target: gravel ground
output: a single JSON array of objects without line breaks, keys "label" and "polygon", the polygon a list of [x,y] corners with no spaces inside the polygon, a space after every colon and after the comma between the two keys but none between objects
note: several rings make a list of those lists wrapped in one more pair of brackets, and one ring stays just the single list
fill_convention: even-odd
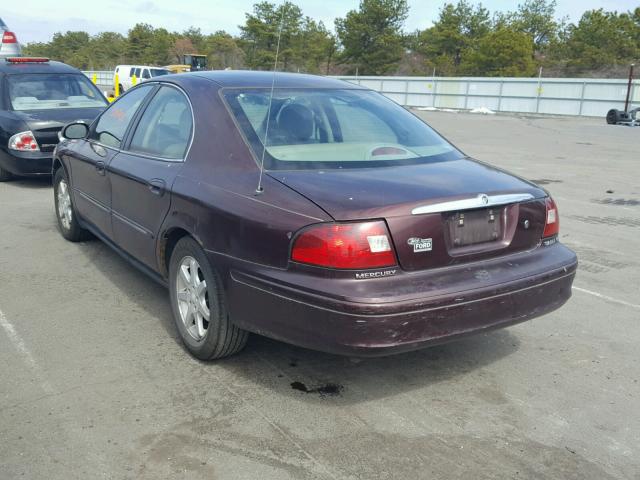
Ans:
[{"label": "gravel ground", "polygon": [[[640,129],[607,126],[602,119],[545,118],[418,112],[467,153],[544,185],[555,196],[561,214],[561,240],[576,250],[581,262],[572,300],[559,311],[521,325],[418,352],[380,359],[357,360],[313,352],[255,336],[241,355],[214,363],[200,363],[185,353],[174,331],[166,292],[128,265],[99,241],[69,244],[56,231],[51,189],[46,181],[23,180],[0,184],[0,479],[275,479],[451,479],[534,478],[595,480],[640,478],[640,354],[640,260],[637,253],[640,230]],[[297,381],[311,389],[333,384],[335,388],[305,393],[290,386]]]}]

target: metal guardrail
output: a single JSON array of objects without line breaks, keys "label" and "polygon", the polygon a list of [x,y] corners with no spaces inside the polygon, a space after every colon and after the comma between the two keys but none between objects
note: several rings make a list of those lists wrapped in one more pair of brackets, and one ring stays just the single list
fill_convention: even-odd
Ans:
[{"label": "metal guardrail", "polygon": [[[429,107],[462,110],[484,107],[498,112],[533,113],[603,117],[612,108],[623,110],[628,80],[619,79],[587,79],[480,77],[407,77],[339,76],[334,77],[376,90],[402,105],[413,107]],[[113,71],[84,71],[91,80],[95,76],[97,85],[106,90],[113,90]],[[630,108],[640,107],[640,80],[635,80],[632,85]]]},{"label": "metal guardrail", "polygon": [[[364,77],[340,76],[337,78],[364,86],[380,92],[402,105],[414,107],[429,107],[462,110],[484,107],[501,112],[536,113],[584,116],[605,116],[608,110],[612,108],[623,110],[628,80],[604,79],[515,78],[448,77]],[[632,85],[630,109],[640,106],[640,81],[636,80]]]}]

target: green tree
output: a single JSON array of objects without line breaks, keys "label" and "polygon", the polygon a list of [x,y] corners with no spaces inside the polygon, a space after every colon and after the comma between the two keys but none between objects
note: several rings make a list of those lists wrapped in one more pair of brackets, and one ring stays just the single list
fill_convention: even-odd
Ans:
[{"label": "green tree", "polygon": [[342,48],[340,59],[341,63],[349,64],[351,72],[357,70],[360,74],[379,75],[390,73],[397,66],[402,57],[404,51],[403,38],[401,30],[408,15],[409,8],[406,0],[361,0],[358,10],[350,10],[345,17],[336,19],[335,24],[337,36]]},{"label": "green tree", "polygon": [[202,33],[201,29],[192,26],[180,34],[174,34],[175,38],[176,37],[184,38],[189,40],[193,46],[194,50],[184,53],[203,53],[203,51],[206,47],[206,36]]},{"label": "green tree", "polygon": [[211,35],[206,36],[204,40],[205,47],[208,57],[209,67],[215,69],[226,69],[224,68],[238,69],[244,67],[244,53],[238,45],[237,41],[229,34],[223,31],[219,31]]},{"label": "green tree", "polygon": [[555,37],[557,33],[559,25],[555,18],[556,4],[556,0],[527,0],[522,4],[518,5],[516,12],[507,15],[510,27],[518,31],[528,34],[531,38],[537,51],[543,50]]},{"label": "green tree", "polygon": [[171,50],[175,43],[175,37],[163,28],[156,29],[150,25],[139,23],[134,26],[129,32],[125,48],[126,57],[129,62],[134,64],[163,65],[170,63],[172,59]]},{"label": "green tree", "polygon": [[489,11],[480,4],[475,6],[465,0],[461,0],[456,4],[449,3],[444,5],[440,11],[438,19],[432,27],[417,34],[416,43],[416,51],[424,54],[427,59],[428,66],[435,67],[440,74],[451,75],[458,73],[458,69],[463,60],[463,53],[473,51],[469,49],[491,31],[492,25]]},{"label": "green tree", "polygon": [[466,52],[460,68],[462,72],[469,75],[500,76],[531,76],[535,71],[535,65],[533,61],[533,44],[528,34],[503,27],[489,33],[481,38],[476,47]]},{"label": "green tree", "polygon": [[317,22],[309,17],[305,17],[302,22],[300,31],[296,40],[294,50],[294,55],[298,69],[303,72],[314,73],[328,73],[334,56],[337,50],[336,39],[326,28],[322,22]]},{"label": "green tree", "polygon": [[640,55],[640,26],[635,16],[639,11],[627,13],[607,12],[602,9],[586,11],[577,25],[569,26],[566,40],[559,53],[562,58],[566,59],[570,69],[579,71],[599,68],[605,65],[612,65],[637,60]]},{"label": "green tree", "polygon": [[88,47],[92,64],[92,69],[113,69],[118,64],[124,63],[124,56],[126,41],[123,35],[113,32],[102,32],[90,39]]},{"label": "green tree", "polygon": [[[262,2],[254,5],[252,13],[247,13],[245,24],[239,27],[241,32],[241,47],[245,53],[245,61],[249,68],[268,70],[274,67],[275,57],[278,40],[280,34],[280,45],[279,62],[283,63],[277,67],[285,70],[289,69],[294,58],[294,41],[299,37],[302,19],[302,13],[299,7],[290,2],[285,2],[278,7],[274,4],[267,2]],[[281,22],[283,27],[280,32]]]}]

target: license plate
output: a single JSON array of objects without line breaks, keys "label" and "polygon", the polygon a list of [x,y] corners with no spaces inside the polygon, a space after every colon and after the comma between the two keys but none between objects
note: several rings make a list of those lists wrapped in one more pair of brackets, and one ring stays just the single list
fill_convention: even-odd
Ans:
[{"label": "license plate", "polygon": [[502,222],[504,208],[495,208],[493,209],[471,210],[469,211],[457,212],[449,216],[447,222],[450,240],[454,247],[459,247],[489,242],[497,241],[502,237],[503,221]]}]

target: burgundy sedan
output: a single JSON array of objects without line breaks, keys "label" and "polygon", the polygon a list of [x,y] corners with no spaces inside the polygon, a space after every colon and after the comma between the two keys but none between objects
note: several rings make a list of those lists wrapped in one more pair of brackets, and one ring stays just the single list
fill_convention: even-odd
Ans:
[{"label": "burgundy sedan", "polygon": [[381,355],[406,351],[521,322],[557,309],[569,299],[577,264],[576,255],[558,241],[559,220],[556,205],[546,191],[527,181],[466,156],[418,118],[378,93],[339,80],[305,75],[238,72],[202,72],[161,77],[135,87],[112,104],[91,126],[78,122],[66,126],[54,160],[54,196],[60,231],[65,238],[78,242],[90,232],[167,287],[177,328],[190,353],[203,360],[223,357],[242,350],[251,332],[313,349],[357,356]]}]

